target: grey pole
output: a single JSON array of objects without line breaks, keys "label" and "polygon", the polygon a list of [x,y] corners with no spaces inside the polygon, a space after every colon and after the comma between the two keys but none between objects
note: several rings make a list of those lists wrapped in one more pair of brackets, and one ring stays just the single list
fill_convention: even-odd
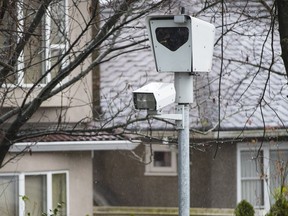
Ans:
[{"label": "grey pole", "polygon": [[179,212],[179,216],[189,216],[190,214],[190,169],[189,148],[189,104],[185,104],[184,107],[184,114],[183,123],[184,129],[180,129],[178,133],[178,196]]},{"label": "grey pole", "polygon": [[190,151],[189,144],[189,104],[193,102],[193,76],[188,73],[174,73],[175,77],[174,82],[176,93],[176,98],[175,100],[178,104],[177,108],[177,112],[183,114],[183,117],[181,125],[177,125],[178,130],[178,196],[179,216],[190,216],[190,164],[189,149]]}]

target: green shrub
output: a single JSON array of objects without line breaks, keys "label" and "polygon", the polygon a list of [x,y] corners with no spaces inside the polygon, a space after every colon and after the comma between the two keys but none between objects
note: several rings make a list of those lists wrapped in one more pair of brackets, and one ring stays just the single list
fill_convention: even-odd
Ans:
[{"label": "green shrub", "polygon": [[235,214],[235,216],[254,216],[255,212],[253,207],[250,203],[245,200],[243,200],[239,203],[238,203],[237,207],[236,207],[234,212]]},{"label": "green shrub", "polygon": [[288,201],[283,197],[279,197],[273,205],[272,205],[268,214],[265,215],[267,216],[288,216]]}]

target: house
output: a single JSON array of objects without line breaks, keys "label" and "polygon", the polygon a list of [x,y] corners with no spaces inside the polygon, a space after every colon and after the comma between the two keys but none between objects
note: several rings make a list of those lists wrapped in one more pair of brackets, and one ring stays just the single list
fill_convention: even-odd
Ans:
[{"label": "house", "polygon": [[[70,63],[77,59],[77,53],[85,53],[81,50],[91,39],[91,28],[84,32],[83,28],[90,18],[89,8],[90,3],[86,1],[75,2],[70,0],[52,1],[24,1],[5,1],[6,5],[0,4],[1,16],[0,46],[1,52],[1,108],[1,129],[0,140],[8,140],[10,148],[0,169],[0,214],[8,216],[41,215],[43,213],[52,214],[56,208],[60,215],[78,216],[93,215],[93,178],[92,174],[94,151],[125,150],[133,150],[138,144],[124,139],[119,135],[92,130],[91,128],[84,133],[83,130],[89,128],[92,112],[91,100],[92,94],[92,77],[91,73],[74,83],[70,88],[60,91],[52,97],[40,93],[49,93],[49,86],[52,81],[56,82],[54,89],[60,88],[76,77],[92,64],[90,56],[84,60],[63,80],[59,78],[65,71]],[[43,96],[47,98],[38,110],[29,116],[29,121],[18,130],[15,119],[26,112],[27,105],[30,106],[34,99],[42,100]],[[13,130],[11,124],[17,132],[16,138],[10,141],[5,133],[7,129]],[[15,110],[22,110],[13,118],[3,118]],[[70,47],[69,54],[62,58],[62,54],[67,52]],[[6,68],[9,68],[7,75],[3,78]],[[47,9],[47,3],[51,3]],[[21,43],[25,44],[24,49]]]},{"label": "house", "polygon": [[[0,203],[1,215],[23,215],[28,212],[37,216],[41,212],[48,212],[56,208],[60,209],[62,215],[81,215],[92,214],[92,195],[97,205],[144,206],[177,206],[177,131],[169,124],[157,120],[135,121],[129,125],[124,125],[128,121],[145,117],[146,113],[133,110],[131,94],[133,90],[150,81],[173,82],[173,74],[156,73],[152,53],[140,44],[137,52],[128,52],[124,55],[114,55],[112,61],[101,64],[101,106],[104,118],[108,116],[110,124],[124,123],[122,128],[114,128],[113,133],[78,133],[70,134],[69,130],[75,126],[94,126],[102,122],[88,122],[92,117],[91,101],[92,95],[92,74],[88,74],[66,91],[59,93],[48,99],[32,117],[22,132],[29,130],[32,134],[17,141],[6,158],[7,164],[0,170],[1,192]],[[284,84],[283,71],[277,39],[277,32],[273,32],[273,40],[267,25],[271,20],[267,9],[259,11],[260,3],[249,1],[249,7],[256,10],[248,10],[244,3],[233,1],[225,12],[225,37],[216,39],[213,72],[195,77],[195,103],[191,105],[191,207],[233,208],[242,199],[246,199],[259,209],[269,210],[269,196],[279,189],[277,179],[281,176],[286,155],[286,120],[287,90]],[[8,98],[1,105],[1,113],[9,113],[12,108],[23,107],[23,102],[30,101],[47,86],[67,64],[83,52],[86,42],[85,37],[90,38],[90,28],[83,40],[77,40],[78,31],[85,29],[88,5],[86,1],[79,1],[78,9],[69,0],[52,4],[44,17],[44,28],[37,29],[28,45],[29,49],[22,51],[19,55],[16,73],[9,73],[6,78],[5,87],[1,88],[1,96]],[[5,59],[5,54],[11,54],[10,49],[22,34],[7,37],[8,28],[15,33],[24,32],[35,8],[41,7],[39,1],[29,1],[23,0],[19,6],[11,5],[9,16],[4,19],[9,23],[1,22],[6,30],[1,33],[1,59]],[[215,24],[219,30],[222,23],[220,8],[210,9],[200,1],[185,1],[172,7],[175,11],[182,4],[188,13]],[[122,33],[129,37],[129,42],[146,35],[142,23],[135,21],[135,26],[128,26]],[[72,55],[62,59],[57,54],[65,52],[66,46],[65,39],[67,35],[76,40]],[[60,122],[68,131],[50,134],[37,134],[38,130],[44,128],[49,131],[59,127]],[[70,73],[72,79],[74,74],[85,71],[85,66],[95,64],[89,58]],[[44,80],[39,72],[48,68],[50,71]],[[249,16],[262,18],[247,21]],[[130,141],[141,138],[142,144]],[[54,32],[56,22],[61,31]],[[38,38],[45,39],[39,47]],[[50,13],[56,13],[55,19],[51,19]],[[220,49],[224,49],[224,58],[219,58],[222,54]],[[59,87],[67,80],[59,80]],[[29,10],[20,10],[24,4]],[[61,62],[55,67],[51,67],[55,62]],[[161,13],[169,11],[161,7]],[[219,77],[221,77],[221,89],[219,89]],[[29,87],[36,90],[30,94]],[[8,67],[4,63],[0,67]],[[123,36],[124,47],[126,41]]]},{"label": "house", "polygon": [[[288,121],[286,107],[288,102],[285,72],[281,57],[278,31],[273,28],[271,16],[272,1],[267,1],[266,7],[259,1],[226,1],[223,11],[220,3],[213,6],[206,2],[194,0],[195,1],[180,1],[168,10],[163,9],[158,13],[178,13],[172,10],[183,6],[188,14],[213,23],[217,30],[212,72],[195,76],[195,101],[191,106],[190,150],[191,158],[191,179],[190,183],[191,207],[222,208],[233,208],[243,199],[248,200],[257,210],[267,212],[279,192],[281,180],[285,180],[288,156],[287,129]],[[107,152],[95,153],[94,162],[94,190],[105,198],[103,202],[94,202],[97,205],[144,206],[157,206],[168,207],[177,206],[177,132],[171,125],[151,119],[144,122],[137,122],[125,129],[127,133],[132,133],[142,139],[142,144],[132,151],[127,153]],[[134,110],[132,106],[132,91],[151,81],[173,82],[173,74],[161,73],[156,72],[150,49],[120,55],[112,61],[101,65],[101,89],[103,110],[112,109],[109,102],[119,105],[114,112],[121,110],[121,117],[113,121],[125,122],[132,115],[135,119],[143,117],[147,113]],[[135,24],[132,35],[143,34],[143,22]],[[174,111],[169,108],[166,112]]]},{"label": "house", "polygon": [[58,203],[62,204],[60,209],[62,215],[92,215],[93,211],[92,206],[93,190],[92,161],[94,151],[128,150],[132,150],[138,145],[129,141],[123,140],[119,137],[103,133],[92,134],[73,135],[55,134],[41,137],[39,142],[39,136],[33,140],[29,139],[29,142],[20,142],[15,144],[10,150],[9,156],[7,156],[8,163],[1,169],[0,175],[1,187],[1,215],[27,215],[28,211],[32,215],[39,215],[44,212],[49,212],[57,207]]}]

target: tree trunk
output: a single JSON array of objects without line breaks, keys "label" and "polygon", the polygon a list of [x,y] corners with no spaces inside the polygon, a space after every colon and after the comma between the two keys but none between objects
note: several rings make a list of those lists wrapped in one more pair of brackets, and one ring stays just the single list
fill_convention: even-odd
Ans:
[{"label": "tree trunk", "polygon": [[284,64],[287,76],[288,78],[288,0],[278,0],[276,1],[278,13],[279,29],[280,37],[280,41],[282,52],[282,57]]}]

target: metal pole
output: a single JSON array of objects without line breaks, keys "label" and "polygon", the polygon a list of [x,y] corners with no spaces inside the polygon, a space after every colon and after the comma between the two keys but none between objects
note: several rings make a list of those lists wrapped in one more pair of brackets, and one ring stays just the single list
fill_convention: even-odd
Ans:
[{"label": "metal pole", "polygon": [[179,129],[178,134],[178,196],[179,216],[190,216],[190,169],[189,146],[189,104],[193,102],[193,76],[189,73],[174,73],[175,78],[174,82],[176,93],[176,97],[175,101],[178,103],[177,110],[178,113],[182,113],[183,117],[181,125],[178,124],[177,127]]},{"label": "metal pole", "polygon": [[179,212],[179,216],[189,216],[190,214],[190,169],[189,148],[189,104],[184,104],[184,111],[183,126],[184,128],[179,130],[178,135],[178,198]]}]

